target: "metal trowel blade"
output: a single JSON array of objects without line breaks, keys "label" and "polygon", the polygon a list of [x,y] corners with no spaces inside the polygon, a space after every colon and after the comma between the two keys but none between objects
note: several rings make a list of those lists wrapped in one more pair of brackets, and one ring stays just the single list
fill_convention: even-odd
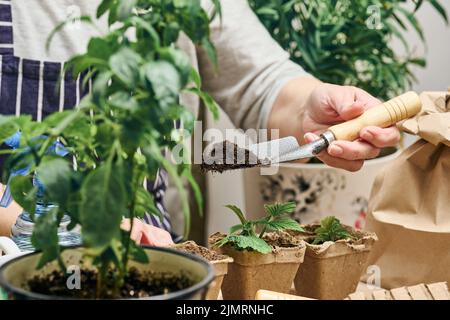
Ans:
[{"label": "metal trowel blade", "polygon": [[251,145],[249,150],[257,156],[264,165],[286,162],[313,157],[326,146],[326,142],[321,139],[302,146],[299,145],[297,139],[292,136]]}]

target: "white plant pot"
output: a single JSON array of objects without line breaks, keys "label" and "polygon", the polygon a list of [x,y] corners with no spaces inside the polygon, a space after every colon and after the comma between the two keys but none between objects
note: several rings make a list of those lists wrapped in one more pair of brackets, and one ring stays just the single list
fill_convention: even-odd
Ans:
[{"label": "white plant pot", "polygon": [[303,224],[310,224],[319,222],[323,217],[334,215],[344,223],[358,229],[364,228],[367,210],[368,201],[375,178],[385,165],[399,155],[400,150],[390,155],[375,159],[366,161],[363,168],[359,171],[354,173],[339,169],[329,167],[323,164],[281,164],[277,173],[273,175],[261,175],[261,167],[244,170],[244,178],[246,209],[247,214],[252,218],[262,217],[264,209],[263,205],[269,203],[295,201],[297,205],[296,210],[292,217]]}]

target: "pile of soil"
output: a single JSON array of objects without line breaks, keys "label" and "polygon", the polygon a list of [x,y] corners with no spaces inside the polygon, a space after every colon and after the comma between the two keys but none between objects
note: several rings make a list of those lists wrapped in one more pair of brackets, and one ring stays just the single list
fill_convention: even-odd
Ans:
[{"label": "pile of soil", "polygon": [[[114,292],[113,287],[114,272],[109,272],[107,279],[107,288],[101,298],[106,299],[142,298],[174,292],[182,290],[195,284],[186,274],[176,274],[168,272],[152,272],[150,271],[142,272],[132,267],[125,278],[124,284],[116,295]],[[60,271],[56,271],[44,276],[36,276],[29,280],[27,284],[30,291],[41,294],[78,299],[96,299],[96,294],[97,272],[92,270],[81,270],[81,288],[69,290],[67,286],[67,281],[70,276]]]},{"label": "pile of soil", "polygon": [[214,144],[211,148],[211,151],[203,157],[203,162],[200,167],[204,171],[217,172],[221,173],[225,171],[230,170],[254,167],[263,165],[262,163],[255,154],[246,149],[242,148],[235,144],[229,141],[225,141]]},{"label": "pile of soil", "polygon": [[264,234],[263,238],[267,243],[273,247],[292,247],[299,246],[301,243],[301,239],[297,238],[285,231],[278,231],[276,232],[269,232],[265,234]]},{"label": "pile of soil", "polygon": [[194,241],[186,241],[186,242],[179,244],[178,244],[174,247],[178,250],[190,253],[203,258],[209,261],[218,261],[223,260],[228,258],[227,256],[220,254],[205,247],[197,245]]}]

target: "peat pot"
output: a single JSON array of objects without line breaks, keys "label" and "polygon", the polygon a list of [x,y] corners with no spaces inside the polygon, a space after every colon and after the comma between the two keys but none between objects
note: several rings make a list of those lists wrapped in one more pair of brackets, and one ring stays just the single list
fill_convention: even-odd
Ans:
[{"label": "peat pot", "polygon": [[211,245],[217,241],[218,234],[210,236],[210,247],[222,254],[232,257],[234,261],[228,265],[228,272],[223,279],[222,290],[223,300],[251,300],[255,299],[257,291],[261,289],[285,293],[289,292],[296,274],[300,266],[303,261],[306,247],[304,243],[302,242],[296,246],[288,247],[273,247],[272,253],[264,254],[253,251],[239,251],[228,245],[219,248]]},{"label": "peat pot", "polygon": [[[328,241],[319,245],[310,244],[313,238],[310,236],[303,236],[301,232],[297,236],[306,242],[306,250],[303,264],[297,273],[294,282],[297,295],[305,297],[323,300],[338,300],[343,299],[355,291],[366,266],[370,252],[374,244],[378,239],[375,233],[363,231],[356,231],[345,225],[355,238],[354,239],[338,240],[334,242]],[[320,225],[308,225],[304,226],[305,230],[313,230]]]}]

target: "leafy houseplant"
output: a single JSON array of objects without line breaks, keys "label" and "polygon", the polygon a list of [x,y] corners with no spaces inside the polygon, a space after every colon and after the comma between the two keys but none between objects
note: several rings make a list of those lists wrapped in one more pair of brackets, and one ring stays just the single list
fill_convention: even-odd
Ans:
[{"label": "leafy houseplant", "polygon": [[328,241],[332,241],[333,242],[339,240],[352,239],[354,238],[350,232],[343,226],[337,218],[333,216],[329,216],[321,220],[320,226],[314,229],[314,233],[315,235],[312,244],[316,245],[324,243]]},{"label": "leafy houseplant", "polygon": [[[217,105],[209,95],[201,90],[201,79],[185,54],[174,45],[182,31],[196,44],[204,47],[212,60],[216,62],[215,50],[209,39],[209,23],[211,19],[202,8],[199,1],[167,0],[103,0],[98,8],[97,19],[107,14],[109,25],[115,25],[108,34],[90,39],[86,54],[76,56],[69,61],[68,66],[76,76],[83,72],[87,73],[86,80],[93,79],[92,91],[76,109],[53,114],[40,123],[35,122],[28,116],[0,118],[0,140],[4,141],[16,131],[21,130],[20,149],[4,151],[10,153],[6,171],[14,199],[33,216],[35,211],[37,187],[31,182],[35,171],[45,190],[45,200],[58,205],[47,214],[37,219],[32,241],[35,248],[42,251],[38,268],[56,260],[62,269],[66,268],[58,242],[57,228],[63,215],[67,214],[71,220],[70,228],[81,225],[84,253],[96,270],[96,297],[117,296],[128,274],[129,260],[147,264],[149,256],[131,240],[129,231],[122,231],[120,227],[122,218],[138,218],[147,213],[159,215],[153,199],[144,187],[145,179],[154,180],[160,168],[166,169],[177,187],[182,199],[185,216],[186,235],[189,227],[189,208],[187,196],[182,184],[182,179],[187,179],[195,192],[198,205],[202,207],[202,198],[187,161],[176,165],[165,158],[164,152],[184,142],[185,137],[174,126],[174,121],[181,121],[189,133],[193,127],[194,117],[180,102],[180,93],[197,94],[212,112],[217,116]],[[76,167],[72,166],[72,161],[50,154],[47,150],[56,143],[61,143],[76,161]],[[22,176],[10,176],[11,172],[28,166],[30,174]],[[215,0],[216,12],[220,12],[220,5]],[[81,19],[93,23],[88,17]]]},{"label": "leafy houseplant", "polygon": [[[237,207],[232,205],[226,206],[238,216],[241,223],[232,227],[229,235],[215,234],[210,237],[210,245],[216,250],[233,258],[234,262],[229,265],[228,272],[223,281],[222,292],[224,299],[254,299],[258,289],[266,289],[281,292],[288,292],[299,266],[303,260],[305,246],[302,241],[297,241],[285,231],[289,230],[299,232],[304,231],[297,222],[284,216],[292,212],[295,207],[294,203],[265,205],[266,216],[262,219],[251,221],[246,218],[244,213]],[[274,274],[278,275],[276,279],[270,276]],[[258,227],[260,231],[258,235],[256,231]],[[275,231],[270,233],[266,231]]]},{"label": "leafy houseplant", "polygon": [[[418,9],[425,3],[431,4],[448,24],[448,17],[439,0],[363,0],[359,1],[341,0],[249,0],[250,4],[265,26],[282,47],[291,53],[292,59],[313,75],[323,81],[338,84],[355,85],[382,99],[391,98],[403,92],[415,79],[412,68],[414,66],[424,67],[426,63],[424,59],[415,57],[404,37],[404,32],[412,27],[424,42],[425,40],[421,26],[415,15]],[[398,38],[403,43],[406,54],[403,58],[393,50],[391,39]],[[415,4],[412,9],[408,9],[407,3]]]},{"label": "leafy houseplant", "polygon": [[294,280],[294,284],[298,295],[319,299],[343,299],[355,291],[371,249],[377,238],[374,233],[353,230],[352,228],[341,224],[339,220],[332,215],[323,219],[319,225],[307,225],[303,227],[307,232],[296,233],[294,236],[306,242],[306,251],[304,261]]},{"label": "leafy houseplant", "polygon": [[[302,227],[293,219],[282,217],[292,212],[295,208],[295,203],[290,202],[290,203],[281,204],[265,205],[266,218],[253,221],[247,220],[244,213],[237,207],[233,205],[227,205],[226,207],[233,211],[239,219],[241,223],[231,227],[230,234],[225,237],[216,243],[216,246],[221,247],[227,244],[231,244],[236,250],[253,250],[263,254],[266,254],[272,251],[272,247],[267,242],[264,238],[266,231],[281,231],[286,230],[299,231],[303,231]],[[257,236],[256,229],[259,226],[263,228]]]}]

